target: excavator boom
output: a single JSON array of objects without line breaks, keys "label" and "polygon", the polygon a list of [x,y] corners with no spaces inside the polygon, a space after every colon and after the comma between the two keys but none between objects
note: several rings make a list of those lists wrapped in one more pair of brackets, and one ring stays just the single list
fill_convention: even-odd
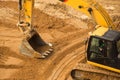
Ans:
[{"label": "excavator boom", "polygon": [[96,23],[97,24],[104,27],[109,28],[107,27],[114,29],[115,29],[115,27],[112,21],[112,20],[108,14],[105,10],[105,9],[101,7],[101,5],[94,0],[59,0],[63,2],[64,2],[68,5],[79,11],[84,13],[88,16],[93,18]]}]

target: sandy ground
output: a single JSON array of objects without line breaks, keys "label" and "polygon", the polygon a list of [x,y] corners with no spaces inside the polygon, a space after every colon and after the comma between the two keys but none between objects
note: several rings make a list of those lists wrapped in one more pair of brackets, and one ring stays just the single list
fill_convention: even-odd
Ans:
[{"label": "sandy ground", "polygon": [[[95,26],[94,21],[84,15],[84,14],[80,13],[73,9],[68,7],[63,4],[57,2],[59,1],[55,0],[36,0],[36,2],[34,12],[34,17],[33,22],[34,20],[34,25],[37,25],[36,29],[44,40],[47,42],[49,42],[53,43],[54,47],[54,52],[46,59],[36,59],[30,58],[19,53],[19,46],[21,42],[22,38],[22,35],[16,25],[18,21],[18,11],[17,7],[18,7],[16,0],[10,1],[6,0],[2,0],[1,2],[0,0],[0,80],[71,80],[69,77],[70,72],[72,69],[76,64],[84,59],[85,55],[84,56],[85,50],[84,41],[87,37],[89,31],[92,31],[94,24]],[[119,10],[120,4],[119,0],[105,0],[96,0],[99,1],[106,8],[113,20],[117,26],[120,20],[120,13],[119,15],[120,9]],[[120,80],[116,78],[111,78],[110,76],[100,75],[95,76],[97,77],[90,79],[93,80]]]}]

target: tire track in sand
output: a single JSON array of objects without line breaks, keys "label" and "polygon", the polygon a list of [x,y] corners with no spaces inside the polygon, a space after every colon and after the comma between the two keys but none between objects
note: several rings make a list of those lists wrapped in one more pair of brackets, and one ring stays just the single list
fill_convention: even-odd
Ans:
[{"label": "tire track in sand", "polygon": [[[55,68],[52,74],[49,78],[48,80],[65,80],[66,76],[66,74],[70,74],[68,73],[73,69],[77,62],[78,64],[79,61],[83,61],[81,60],[85,59],[85,54],[84,56],[85,51],[81,49],[83,49],[83,47],[82,47],[79,49],[75,50],[75,52],[72,52],[72,54],[65,56],[65,58],[60,61],[60,63],[56,66],[56,70]],[[80,52],[80,53],[79,54],[79,52]]]}]

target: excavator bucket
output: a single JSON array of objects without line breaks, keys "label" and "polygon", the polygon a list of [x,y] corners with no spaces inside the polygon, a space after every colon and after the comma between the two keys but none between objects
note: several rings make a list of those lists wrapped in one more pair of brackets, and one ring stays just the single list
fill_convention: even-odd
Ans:
[{"label": "excavator bucket", "polygon": [[22,43],[20,47],[20,52],[25,55],[36,58],[45,58],[50,55],[51,52],[53,52],[52,44],[50,43],[48,43],[44,42],[37,32],[34,30],[33,30],[28,33],[30,34],[26,34],[28,35],[22,40]]}]

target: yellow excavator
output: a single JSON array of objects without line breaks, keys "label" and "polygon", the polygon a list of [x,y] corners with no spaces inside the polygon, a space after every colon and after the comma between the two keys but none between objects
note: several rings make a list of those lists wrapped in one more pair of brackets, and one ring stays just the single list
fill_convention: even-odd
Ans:
[{"label": "yellow excavator", "polygon": [[[116,29],[115,25],[114,25],[112,20],[108,14],[102,6],[94,0],[59,0],[70,6],[84,13],[88,16],[93,18],[97,25],[96,25],[95,29],[90,35],[88,42],[87,53],[86,57],[87,59],[87,63],[101,68],[107,69],[109,71],[113,71],[118,73],[119,74],[118,76],[120,77],[120,47],[120,32],[116,30],[114,29]],[[102,70],[101,72],[99,71],[98,73],[102,73]],[[92,71],[94,72],[95,70],[90,71],[92,72]],[[79,65],[80,66],[83,64]],[[111,72],[110,74],[112,74]]]},{"label": "yellow excavator", "polygon": [[33,23],[32,19],[33,15],[34,1],[35,0],[19,0],[19,21],[17,25],[22,33],[24,37],[23,38],[22,43],[20,47],[20,51],[21,53],[30,57],[37,58],[43,58],[41,59],[45,58],[50,55],[50,53],[54,52],[53,51],[53,47],[51,43],[47,43],[40,37],[39,33],[35,30],[33,24],[31,23]]}]

